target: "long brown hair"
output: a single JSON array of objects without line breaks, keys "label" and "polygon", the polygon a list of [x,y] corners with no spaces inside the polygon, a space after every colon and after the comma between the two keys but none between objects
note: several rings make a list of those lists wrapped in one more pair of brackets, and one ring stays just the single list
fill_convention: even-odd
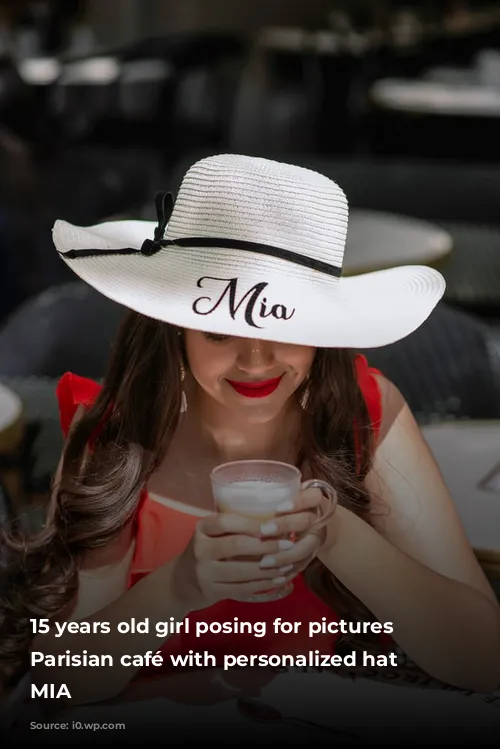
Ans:
[{"label": "long brown hair", "polygon": [[[106,546],[120,535],[124,526],[136,516],[145,483],[165,454],[179,423],[182,403],[181,367],[187,365],[182,338],[174,327],[131,312],[122,325],[102,388],[97,398],[72,428],[65,446],[60,480],[52,493],[45,526],[37,535],[26,539],[18,532],[4,535],[1,552],[0,613],[0,672],[13,681],[28,668],[29,648],[33,638],[29,619],[56,618],[70,606],[77,592],[79,564],[89,552]],[[346,349],[317,349],[307,382],[298,393],[304,402],[301,449],[297,466],[307,465],[311,476],[327,481],[337,488],[340,503],[370,522],[370,498],[364,486],[364,480],[370,468],[373,451],[372,426],[364,397],[357,382],[354,354]],[[324,568],[318,560],[306,570],[305,577],[310,588],[338,612],[349,615],[351,619],[365,619],[368,613],[362,604]]]}]

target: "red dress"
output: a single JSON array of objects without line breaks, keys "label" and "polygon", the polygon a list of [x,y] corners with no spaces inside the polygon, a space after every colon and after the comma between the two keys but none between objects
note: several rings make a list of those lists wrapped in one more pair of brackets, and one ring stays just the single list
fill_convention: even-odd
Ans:
[{"label": "red dress", "polygon": [[[171,636],[162,649],[167,670],[171,654],[206,650],[219,658],[223,654],[306,654],[311,650],[333,654],[338,634],[317,635],[309,639],[308,622],[336,621],[337,617],[334,611],[307,588],[301,573],[294,581],[294,591],[282,600],[259,603],[247,603],[225,600],[189,615],[190,633]],[[138,512],[135,550],[129,576],[129,588],[142,577],[181,553],[187,547],[200,516],[191,515],[160,503],[145,492]],[[57,389],[62,429],[65,437],[79,405],[90,406],[102,387],[95,382],[67,372],[59,382]],[[365,357],[357,355],[356,368],[359,385],[364,396],[376,437],[381,423],[381,396],[375,377],[379,372],[368,365]],[[266,636],[260,637],[250,634],[224,634],[208,633],[197,639],[194,633],[196,622],[234,622],[235,618],[242,622],[266,622]],[[303,622],[297,634],[275,634],[273,624],[276,618],[289,622]]]}]

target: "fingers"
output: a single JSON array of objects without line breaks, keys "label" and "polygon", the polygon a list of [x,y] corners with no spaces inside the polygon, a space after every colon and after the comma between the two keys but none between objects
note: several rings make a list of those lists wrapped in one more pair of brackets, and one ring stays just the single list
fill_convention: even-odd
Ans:
[{"label": "fingers", "polygon": [[263,581],[243,583],[231,585],[224,585],[214,586],[218,596],[219,600],[228,599],[239,601],[248,601],[251,596],[260,593],[266,592],[273,588],[284,584],[292,578],[283,576],[276,578],[276,581]]},{"label": "fingers", "polygon": [[277,516],[266,523],[260,526],[260,532],[263,537],[285,537],[294,534],[302,534],[308,531],[317,519],[316,515],[311,512],[294,512],[294,513]]},{"label": "fingers", "polygon": [[[208,559],[206,555],[200,555],[198,563],[198,575],[206,585],[223,584],[234,584],[250,582],[269,581],[275,585],[282,584],[281,578],[293,579],[301,570],[305,568],[316,554],[320,545],[319,539],[313,534],[309,534],[295,543],[288,542],[291,548],[284,551],[279,549],[279,541],[275,540],[268,544],[262,543],[260,547],[273,550],[249,560],[240,560],[233,558]],[[258,541],[254,547],[258,549]]]},{"label": "fingers", "polygon": [[316,535],[312,534],[308,534],[296,542],[290,550],[283,551],[276,554],[267,554],[260,561],[259,566],[263,569],[269,569],[273,570],[285,568],[291,565],[295,568],[302,565],[306,565],[316,554],[320,546],[320,541]]},{"label": "fingers", "polygon": [[322,507],[325,501],[325,497],[319,489],[315,488],[310,488],[300,492],[300,494],[293,501],[291,500],[285,502],[277,508],[277,512],[281,514],[302,512],[310,510],[317,510]]},{"label": "fingers", "polygon": [[281,539],[275,538],[267,540],[243,535],[227,535],[219,537],[200,536],[196,549],[196,555],[199,560],[203,559],[210,560],[235,559],[242,557],[253,557],[257,560],[266,555],[273,555],[289,549],[293,547],[293,542],[287,539]]},{"label": "fingers", "polygon": [[[309,531],[317,519],[316,513],[307,510],[300,512],[284,513],[263,524],[245,517],[223,513],[205,518],[199,522],[194,541],[194,551],[198,566],[198,576],[206,590],[213,590],[218,586],[243,586],[260,583],[264,585],[255,592],[279,585],[294,577],[307,566],[317,553],[320,545],[318,537]],[[241,599],[252,594],[247,587],[238,592],[232,591],[229,597]],[[310,496],[317,491],[311,491],[302,500],[304,508],[310,503],[313,507],[317,497]],[[295,543],[289,538],[295,537]]]},{"label": "fingers", "polygon": [[263,524],[246,517],[224,513],[219,513],[202,519],[198,525],[198,532],[206,536],[216,538],[228,535],[244,535],[256,538],[286,537],[295,534],[301,534],[307,531],[317,519],[316,513],[309,511],[279,515]]},{"label": "fingers", "polygon": [[292,572],[293,564],[286,565],[279,569],[261,568],[257,559],[253,562],[213,562],[204,570],[200,570],[200,576],[204,577],[206,582],[221,584],[227,584],[266,581],[269,588],[269,582],[277,584],[275,579]]},{"label": "fingers", "polygon": [[227,513],[216,513],[216,514],[208,516],[199,521],[198,526],[199,531],[208,536],[215,537],[223,536],[229,534],[235,534],[252,536],[257,538],[262,535],[260,531],[261,523],[257,520],[253,520],[243,516]]},{"label": "fingers", "polygon": [[198,576],[201,591],[210,598],[217,600],[229,599],[242,601],[249,600],[252,595],[264,592],[283,585],[292,580],[297,574],[291,565],[281,569],[261,569],[257,563],[212,562],[205,565],[199,564]]}]

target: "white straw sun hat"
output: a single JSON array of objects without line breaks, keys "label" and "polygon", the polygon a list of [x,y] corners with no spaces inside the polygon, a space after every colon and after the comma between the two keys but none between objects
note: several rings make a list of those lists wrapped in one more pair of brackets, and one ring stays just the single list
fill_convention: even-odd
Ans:
[{"label": "white straw sun hat", "polygon": [[406,266],[343,279],[341,275],[348,224],[348,207],[345,195],[335,182],[313,171],[260,158],[231,155],[221,155],[203,159],[192,166],[184,178],[175,203],[168,193],[157,195],[158,224],[145,221],[116,221],[83,228],[58,220],[53,228],[53,241],[61,257],[78,276],[107,297],[142,314],[184,328],[229,335],[320,347],[372,348],[386,345],[409,335],[426,320],[444,293],[445,283],[440,273],[426,266]]}]

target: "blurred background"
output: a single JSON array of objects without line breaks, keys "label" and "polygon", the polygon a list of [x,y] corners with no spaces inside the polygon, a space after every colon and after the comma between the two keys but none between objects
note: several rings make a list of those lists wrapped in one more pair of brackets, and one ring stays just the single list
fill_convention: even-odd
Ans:
[{"label": "blurred background", "polygon": [[19,517],[30,529],[38,526],[62,444],[54,391],[57,378],[67,370],[98,379],[103,376],[111,342],[124,310],[76,282],[51,245],[51,227],[58,217],[82,225],[123,217],[155,219],[153,198],[157,189],[177,189],[184,171],[199,157],[227,151],[264,156],[312,167],[341,183],[352,206],[345,273],[354,274],[409,262],[439,267],[447,282],[446,296],[431,319],[406,341],[368,353],[370,361],[396,383],[408,400],[442,469],[478,556],[493,579],[500,576],[500,5],[494,1],[436,0],[100,0],[0,0],[0,469],[3,517]]}]

